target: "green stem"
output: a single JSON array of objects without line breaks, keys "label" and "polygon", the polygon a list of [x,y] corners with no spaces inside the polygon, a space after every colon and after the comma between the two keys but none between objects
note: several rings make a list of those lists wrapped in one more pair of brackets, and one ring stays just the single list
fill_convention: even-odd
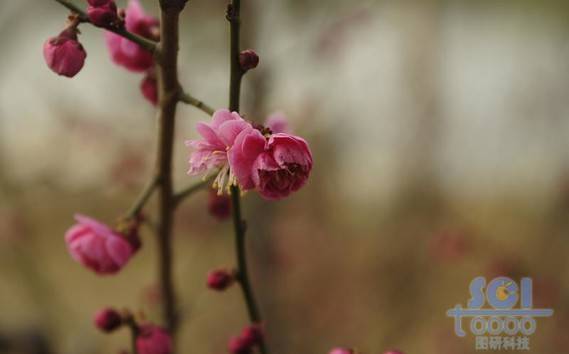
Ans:
[{"label": "green stem", "polygon": [[[231,189],[232,208],[236,250],[237,267],[239,283],[243,294],[248,312],[249,318],[252,323],[260,324],[262,319],[249,278],[246,253],[246,223],[241,214],[240,191],[238,186],[232,184]],[[233,0],[228,7],[227,18],[230,23],[230,67],[231,71],[230,78],[229,107],[231,111],[239,112],[241,83],[244,72],[240,66],[239,60],[240,46],[240,16],[241,0]],[[268,349],[263,338],[262,338],[259,344],[260,354],[268,354]]]},{"label": "green stem", "polygon": [[184,103],[191,105],[201,110],[207,114],[209,115],[213,115],[214,111],[214,109],[200,100],[195,98],[189,94],[184,92],[183,91],[180,95],[179,100]]},{"label": "green stem", "polygon": [[[155,42],[135,34],[128,31],[123,27],[110,27],[105,29],[125,38],[126,38],[139,45],[143,48],[156,55],[158,54],[157,46]],[[80,21],[92,24],[89,19],[88,15],[80,8],[76,5],[70,1],[64,0],[54,0],[62,5],[78,16]]]}]

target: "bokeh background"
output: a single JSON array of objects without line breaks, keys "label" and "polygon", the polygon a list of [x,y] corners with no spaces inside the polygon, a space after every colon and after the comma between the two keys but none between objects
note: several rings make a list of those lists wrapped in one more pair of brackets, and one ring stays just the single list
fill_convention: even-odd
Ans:
[{"label": "bokeh background", "polygon": [[[255,48],[262,64],[244,79],[243,113],[260,123],[271,111],[285,112],[296,132],[309,140],[316,164],[309,185],[289,199],[271,204],[249,192],[243,207],[250,226],[249,246],[253,280],[269,332],[269,341],[274,353],[326,353],[332,346],[352,346],[370,354],[397,347],[408,353],[460,354],[474,352],[474,338],[455,338],[452,319],[445,317],[446,310],[468,300],[468,284],[475,276],[533,276],[535,304],[556,310],[553,318],[538,320],[537,333],[531,337],[531,353],[569,354],[569,289],[567,285],[569,241],[569,5],[564,1],[450,1],[246,0],[243,18],[244,46]],[[100,278],[69,259],[62,237],[77,211],[111,223],[129,207],[151,173],[155,146],[155,111],[139,92],[140,77],[111,64],[100,30],[84,25],[81,38],[89,56],[84,70],[71,80],[54,75],[43,62],[42,43],[62,29],[68,12],[53,1],[0,1],[0,353],[112,354],[128,347],[128,331],[105,336],[92,327],[92,314],[102,306],[128,307],[158,321],[160,299],[157,293],[155,239],[147,228],[143,234],[144,248],[118,276]],[[206,210],[208,193],[204,191],[187,200],[177,213],[175,241],[175,278],[184,318],[179,353],[224,353],[227,339],[247,322],[238,288],[217,295],[203,285],[208,269],[234,265],[231,223],[216,221]],[[225,1],[191,0],[182,16],[181,81],[187,90],[216,107],[226,106],[228,86],[228,27],[224,17]],[[195,136],[193,124],[208,117],[187,105],[179,110],[175,163],[178,189],[195,181],[185,175],[187,152],[182,140]],[[157,1],[142,1],[149,12],[158,13]]]}]

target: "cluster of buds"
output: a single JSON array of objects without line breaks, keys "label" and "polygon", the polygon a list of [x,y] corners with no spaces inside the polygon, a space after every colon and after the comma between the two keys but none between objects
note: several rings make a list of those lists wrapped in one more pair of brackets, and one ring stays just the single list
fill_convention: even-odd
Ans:
[{"label": "cluster of buds", "polygon": [[261,326],[257,324],[253,324],[248,326],[243,329],[241,334],[230,339],[228,345],[228,349],[231,354],[248,354],[252,353],[254,348],[260,345],[264,339],[264,334],[263,330]]},{"label": "cluster of buds", "polygon": [[96,313],[94,319],[95,326],[100,330],[106,333],[111,333],[124,326],[129,327],[135,337],[136,350],[138,354],[172,354],[172,340],[170,334],[163,328],[155,325],[146,323],[142,324],[137,323],[132,314],[126,310],[121,312],[111,308],[103,308]]}]

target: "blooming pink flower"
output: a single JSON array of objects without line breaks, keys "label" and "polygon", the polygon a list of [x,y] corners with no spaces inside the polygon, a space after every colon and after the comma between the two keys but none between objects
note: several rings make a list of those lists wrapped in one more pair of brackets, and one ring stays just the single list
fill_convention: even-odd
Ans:
[{"label": "blooming pink flower", "polygon": [[97,26],[102,27],[106,27],[111,26],[119,22],[119,18],[117,12],[117,7],[114,1],[109,1],[99,5],[93,5],[89,4],[87,8],[87,14],[89,18],[90,22]]},{"label": "blooming pink flower", "polygon": [[229,111],[225,109],[220,109],[214,113],[211,124],[200,122],[197,124],[196,129],[202,138],[198,140],[187,140],[185,145],[195,150],[190,154],[188,175],[196,175],[214,168],[221,168],[220,177],[217,184],[222,188],[225,183],[225,176],[227,173],[227,151],[233,144],[237,135],[243,130],[252,128],[250,123],[246,122],[238,113]]},{"label": "blooming pink flower", "polygon": [[136,346],[138,354],[170,354],[172,351],[172,339],[168,332],[162,328],[154,325],[144,325],[140,327],[138,335],[136,339]]},{"label": "blooming pink flower", "polygon": [[209,272],[207,276],[207,286],[213,290],[222,291],[226,289],[234,283],[235,277],[232,273],[224,269],[214,270]]},{"label": "blooming pink flower", "polygon": [[157,105],[158,101],[157,81],[154,75],[147,73],[141,82],[140,87],[141,92],[148,101],[154,105]]},{"label": "blooming pink flower", "polygon": [[[153,66],[154,60],[152,53],[139,46],[139,45],[123,37],[119,36],[114,33],[108,31],[105,33],[107,45],[113,61],[117,64],[131,71],[137,72],[141,72]],[[159,21],[153,17],[146,15],[141,5],[138,0],[130,0],[126,11],[125,26],[127,30],[131,32],[147,38],[152,38],[155,31],[159,25]]]},{"label": "blooming pink flower", "polygon": [[354,351],[350,349],[342,348],[334,348],[328,353],[331,354],[354,354]]},{"label": "blooming pink flower", "polygon": [[75,215],[77,223],[68,230],[65,235],[65,239],[69,251],[72,257],[83,265],[99,274],[114,274],[124,267],[129,260],[136,251],[139,245],[137,243],[138,239],[136,235],[125,236],[109,228],[108,226],[93,219],[82,215]]},{"label": "blooming pink flower", "polygon": [[251,128],[242,131],[235,140],[234,144],[228,153],[231,169],[242,189],[247,190],[256,188],[261,195],[267,199],[275,200],[283,198],[300,189],[307,182],[313,163],[312,155],[305,140],[297,136],[281,133],[271,135],[268,139],[255,129]]},{"label": "blooming pink flower", "polygon": [[87,54],[81,44],[77,39],[77,29],[74,27],[70,27],[61,32],[58,36],[49,39],[44,43],[43,50],[44,59],[51,70],[60,75],[68,77],[73,77],[81,70],[84,64]]},{"label": "blooming pink flower", "polygon": [[118,328],[122,325],[122,316],[115,310],[111,308],[103,308],[96,313],[94,319],[95,326],[101,330],[108,333],[113,331]]}]

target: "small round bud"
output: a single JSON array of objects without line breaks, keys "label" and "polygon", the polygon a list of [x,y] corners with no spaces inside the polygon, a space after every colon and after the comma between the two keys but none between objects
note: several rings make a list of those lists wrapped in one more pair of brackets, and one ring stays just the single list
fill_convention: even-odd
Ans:
[{"label": "small round bud", "polygon": [[211,189],[209,194],[208,205],[208,212],[213,216],[219,220],[224,220],[228,218],[231,214],[231,200],[229,196],[224,194],[220,196],[216,189]]},{"label": "small round bud", "polygon": [[246,49],[248,50],[243,50],[239,55],[239,62],[241,67],[243,71],[247,71],[253,69],[257,67],[259,63],[259,57],[256,52],[250,49]]},{"label": "small round bud", "polygon": [[231,354],[248,354],[252,353],[252,348],[250,344],[243,337],[239,336],[235,337],[232,337],[229,342],[228,345],[228,349]]},{"label": "small round bud", "polygon": [[158,103],[158,98],[157,81],[154,75],[148,74],[141,80],[140,88],[141,92],[146,99],[151,103],[156,106]]},{"label": "small round bud", "polygon": [[222,269],[217,270],[209,271],[207,278],[207,285],[210,289],[218,291],[222,291],[226,289],[233,284],[235,279],[234,274]]},{"label": "small round bud", "polygon": [[122,317],[117,311],[111,308],[103,308],[96,313],[94,319],[95,326],[102,331],[109,333],[115,330],[121,326],[123,322]]},{"label": "small round bud", "polygon": [[254,346],[257,345],[263,341],[264,336],[264,332],[261,326],[257,324],[253,324],[248,326],[244,328],[241,334],[241,338],[245,340],[250,346]]},{"label": "small round bud", "polygon": [[116,4],[112,0],[106,4],[99,6],[94,6],[90,5],[87,9],[87,14],[91,23],[99,27],[110,27],[114,25],[120,21],[118,16]]},{"label": "small round bud", "polygon": [[77,29],[73,27],[70,27],[61,32],[58,36],[49,39],[44,43],[43,52],[44,58],[46,63],[50,69],[59,75],[70,77],[75,76],[83,67],[87,54],[81,44],[77,39]]}]

